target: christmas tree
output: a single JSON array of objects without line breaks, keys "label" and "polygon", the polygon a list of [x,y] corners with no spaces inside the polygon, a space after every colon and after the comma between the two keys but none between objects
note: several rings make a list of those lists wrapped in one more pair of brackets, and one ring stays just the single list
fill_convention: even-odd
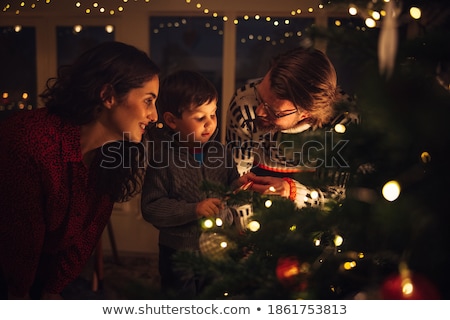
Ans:
[{"label": "christmas tree", "polygon": [[[345,149],[345,158],[349,163],[346,199],[324,209],[308,208],[298,209],[289,200],[245,192],[245,197],[238,197],[209,183],[206,188],[227,197],[230,207],[241,201],[251,202],[255,213],[246,225],[240,229],[210,222],[200,240],[203,255],[199,257],[184,252],[177,257],[180,268],[197,272],[210,276],[211,282],[199,298],[212,299],[449,299],[450,295],[448,235],[447,172],[446,162],[449,151],[449,134],[445,131],[450,102],[450,63],[449,9],[444,0],[407,2],[356,2],[355,8],[369,17],[375,17],[374,12],[382,12],[380,27],[360,29],[351,19],[348,28],[311,29],[310,40],[327,40],[327,51],[331,57],[339,57],[338,74],[345,74],[346,83],[354,96],[361,119],[360,124],[341,129],[324,127],[340,139],[350,141]],[[327,178],[318,174],[308,178],[319,186],[328,184]],[[328,4],[330,10],[350,5],[345,1],[335,1]],[[299,176],[298,181],[304,181],[305,177]]]}]

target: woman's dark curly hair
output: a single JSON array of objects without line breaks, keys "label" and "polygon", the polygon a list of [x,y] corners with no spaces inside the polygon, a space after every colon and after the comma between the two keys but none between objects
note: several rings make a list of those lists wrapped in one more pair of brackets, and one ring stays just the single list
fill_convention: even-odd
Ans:
[{"label": "woman's dark curly hair", "polygon": [[[146,53],[133,46],[120,42],[112,41],[99,44],[80,55],[71,65],[64,65],[59,68],[57,77],[47,80],[46,88],[39,96],[50,112],[75,125],[84,125],[93,122],[102,108],[104,101],[113,95],[118,102],[125,100],[130,90],[142,87],[144,83],[159,76],[160,69],[149,57]],[[95,163],[98,167],[99,174],[98,185],[101,190],[111,195],[114,201],[125,201],[140,191],[142,184],[145,160],[143,151],[137,151],[142,148],[141,144],[125,141],[113,141],[96,150],[97,154]],[[116,157],[123,156],[120,160],[123,165],[105,165],[105,157],[111,157],[106,150],[112,147],[119,148],[122,152],[113,152]]]}]

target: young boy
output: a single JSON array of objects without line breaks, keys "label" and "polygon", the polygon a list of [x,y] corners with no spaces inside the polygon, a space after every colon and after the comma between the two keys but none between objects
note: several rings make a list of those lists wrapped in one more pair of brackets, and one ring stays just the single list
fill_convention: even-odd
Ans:
[{"label": "young boy", "polygon": [[149,134],[151,140],[148,146],[149,160],[142,193],[142,214],[145,220],[153,224],[159,231],[159,270],[161,278],[161,289],[171,297],[187,299],[196,297],[202,289],[205,280],[194,275],[188,277],[177,272],[173,262],[173,255],[180,250],[199,251],[199,240],[201,233],[199,219],[217,216],[223,207],[223,200],[219,198],[208,198],[200,188],[200,184],[205,180],[229,186],[238,187],[249,181],[253,174],[240,177],[231,156],[227,154],[225,146],[214,140],[217,129],[217,106],[218,94],[213,84],[199,73],[185,70],[168,75],[162,82],[157,102],[158,110],[163,121],[162,126],[155,126]]}]

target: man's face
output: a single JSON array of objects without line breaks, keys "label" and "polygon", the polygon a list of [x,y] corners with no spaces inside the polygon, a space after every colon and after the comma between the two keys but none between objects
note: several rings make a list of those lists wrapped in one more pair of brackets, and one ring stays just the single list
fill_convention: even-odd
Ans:
[{"label": "man's face", "polygon": [[270,84],[269,73],[267,73],[259,85],[255,88],[255,92],[258,102],[256,113],[257,117],[255,121],[258,128],[263,131],[278,131],[290,129],[296,127],[300,121],[306,119],[308,114],[299,107],[295,106],[291,101],[277,98],[271,89]]}]

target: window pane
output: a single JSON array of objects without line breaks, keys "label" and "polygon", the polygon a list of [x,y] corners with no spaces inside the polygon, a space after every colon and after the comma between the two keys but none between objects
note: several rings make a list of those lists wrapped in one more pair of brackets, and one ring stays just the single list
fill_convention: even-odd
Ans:
[{"label": "window pane", "polygon": [[[219,106],[222,95],[222,69],[223,47],[223,20],[218,18],[206,17],[150,17],[150,49],[151,57],[161,69],[161,78],[175,70],[186,69],[200,72],[205,76],[214,84],[219,94]],[[220,129],[220,112],[218,112],[218,126]]]},{"label": "window pane", "polygon": [[28,110],[36,107],[37,101],[37,87],[36,80],[37,76],[36,65],[36,51],[35,28],[31,27],[7,26],[9,27],[0,27],[0,67],[2,71],[0,79],[0,120],[7,117],[13,112],[19,110]]},{"label": "window pane", "polygon": [[331,35],[328,40],[327,49],[327,54],[335,66],[338,77],[338,82],[341,88],[346,92],[350,94],[354,93],[358,85],[365,78],[365,74],[372,74],[371,72],[367,73],[367,68],[374,68],[374,58],[377,58],[372,54],[377,51],[378,28],[371,29],[365,26],[364,19],[358,17],[340,18],[329,17],[328,22],[328,28],[327,33]]},{"label": "window pane", "polygon": [[295,18],[273,17],[270,18],[262,17],[258,19],[252,18],[246,19],[242,18],[238,19],[236,39],[236,87],[241,86],[250,79],[261,77],[266,73],[271,59],[275,55],[285,51],[299,46],[305,39],[303,36],[308,28],[313,24],[314,19],[310,18]]},{"label": "window pane", "polygon": [[57,62],[59,66],[72,63],[80,54],[102,42],[114,40],[114,32],[112,26],[104,27],[106,26],[57,26]]}]

